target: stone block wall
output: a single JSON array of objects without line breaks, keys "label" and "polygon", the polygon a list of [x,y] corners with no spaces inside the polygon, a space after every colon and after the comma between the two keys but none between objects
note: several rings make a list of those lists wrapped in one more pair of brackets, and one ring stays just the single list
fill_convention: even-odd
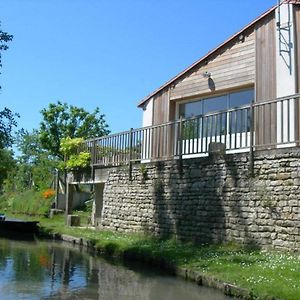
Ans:
[{"label": "stone block wall", "polygon": [[265,248],[300,249],[300,149],[294,148],[255,152],[254,169],[254,177],[249,176],[249,153],[244,153],[225,155],[213,155],[206,157],[183,160],[181,167],[177,160],[133,165],[131,181],[127,167],[111,170],[104,188],[103,208],[100,223],[100,228],[127,232],[134,231],[143,231],[166,237],[175,237],[181,240],[188,240],[200,242],[220,242],[235,241],[240,243],[258,245]]}]

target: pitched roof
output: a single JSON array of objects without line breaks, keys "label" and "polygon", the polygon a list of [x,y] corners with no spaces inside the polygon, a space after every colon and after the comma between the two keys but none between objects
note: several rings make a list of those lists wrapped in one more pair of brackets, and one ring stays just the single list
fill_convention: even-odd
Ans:
[{"label": "pitched roof", "polygon": [[[247,25],[228,39],[227,40],[205,55],[191,65],[174,77],[172,78],[156,90],[144,98],[138,103],[138,107],[142,107],[149,99],[157,94],[165,88],[171,84],[191,70],[199,64],[203,62],[223,47],[225,46],[236,38],[241,34],[252,27],[258,22],[266,16],[276,10],[277,4],[259,16],[253,21]],[[285,3],[296,4],[300,4],[300,0],[284,0],[281,4]]]}]

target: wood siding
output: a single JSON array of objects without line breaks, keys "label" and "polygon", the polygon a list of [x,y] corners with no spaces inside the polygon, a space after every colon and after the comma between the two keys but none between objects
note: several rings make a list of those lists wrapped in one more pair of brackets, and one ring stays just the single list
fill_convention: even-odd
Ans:
[{"label": "wood siding", "polygon": [[[175,133],[174,128],[163,126],[157,128],[153,130],[152,138],[153,142],[152,151],[152,155],[154,159],[163,157],[166,158],[173,155],[175,150],[174,149],[174,137]],[[154,125],[162,124],[174,119],[175,115],[175,106],[171,104],[169,100],[170,94],[169,90],[166,89],[154,97],[153,124]]]},{"label": "wood siding", "polygon": [[[266,101],[267,100],[276,98],[276,54],[275,17],[275,13],[272,13],[260,21],[257,25],[255,29],[256,53],[256,79],[255,83],[256,97],[256,102]],[[261,144],[269,144],[276,143],[277,133],[276,104],[273,104],[267,107],[259,107],[255,112],[255,121],[256,143]]]},{"label": "wood siding", "polygon": [[275,15],[276,14],[272,13],[257,24],[255,31],[256,43],[256,101],[258,102],[276,98],[276,53],[275,20]]},{"label": "wood siding", "polygon": [[[172,100],[177,100],[195,97],[205,94],[214,94],[214,93],[233,88],[254,84],[255,80],[255,36],[253,30],[245,37],[244,41],[238,41],[232,42],[214,54],[212,58],[208,61],[204,62],[176,82],[171,89],[170,98]],[[203,77],[203,73],[210,72],[212,77],[209,80]]]},{"label": "wood siding", "polygon": [[168,116],[169,118],[169,91],[166,89],[154,97],[153,121],[153,125],[161,124],[169,121]]}]

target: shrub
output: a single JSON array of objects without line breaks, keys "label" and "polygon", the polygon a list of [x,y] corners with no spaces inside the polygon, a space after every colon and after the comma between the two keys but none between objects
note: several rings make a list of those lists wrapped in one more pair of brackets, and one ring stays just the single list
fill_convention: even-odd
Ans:
[{"label": "shrub", "polygon": [[55,191],[52,189],[48,189],[46,190],[45,190],[42,194],[45,199],[47,199],[51,198],[55,195]]}]

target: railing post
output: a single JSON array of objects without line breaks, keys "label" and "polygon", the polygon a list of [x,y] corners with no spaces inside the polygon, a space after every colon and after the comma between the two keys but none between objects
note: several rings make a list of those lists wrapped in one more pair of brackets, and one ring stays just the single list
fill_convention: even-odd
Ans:
[{"label": "railing post", "polygon": [[183,133],[183,120],[182,116],[180,116],[179,123],[178,137],[179,145],[178,150],[179,166],[179,170],[182,175],[182,147],[183,135],[182,137]]},{"label": "railing post", "polygon": [[91,165],[91,178],[93,182],[95,179],[95,173],[94,166],[96,163],[96,140],[93,140],[92,149]]},{"label": "railing post", "polygon": [[55,209],[59,208],[58,207],[59,190],[59,169],[55,169]]},{"label": "railing post", "polygon": [[132,180],[132,156],[133,152],[132,154],[133,148],[132,150],[133,142],[133,128],[131,128],[129,134],[129,180]]},{"label": "railing post", "polygon": [[254,102],[252,101],[250,105],[250,143],[249,162],[249,173],[250,177],[254,177],[254,122],[255,118],[254,111]]}]

